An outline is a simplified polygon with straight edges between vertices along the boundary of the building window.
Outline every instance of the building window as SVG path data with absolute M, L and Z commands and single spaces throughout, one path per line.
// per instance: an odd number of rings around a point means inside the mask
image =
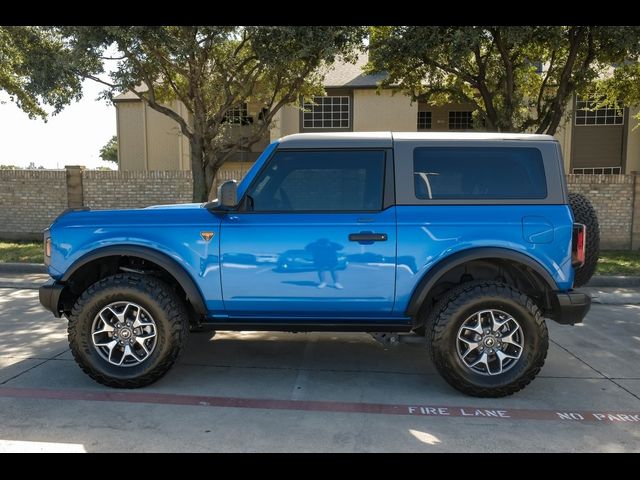
M 230 108 L 223 119 L 221 123 L 226 123 L 246 125 L 253 122 L 253 118 L 248 116 L 248 112 L 247 103 L 243 103 L 243 104 Z
M 621 166 L 615 167 L 600 167 L 578 168 L 573 168 L 572 171 L 573 174 L 621 174 Z
M 303 128 L 308 129 L 345 129 L 350 127 L 350 96 L 319 96 L 314 98 L 311 102 L 304 101 L 303 106 Z
M 471 111 L 450 111 L 448 115 L 449 120 L 448 121 L 450 130 L 466 130 L 473 129 L 473 120 Z
M 419 130 L 432 129 L 432 112 L 428 111 L 418 111 L 417 116 L 417 129 Z
M 623 107 L 618 104 L 607 105 L 601 108 L 595 108 L 598 102 L 592 98 L 588 98 L 578 97 L 576 102 L 575 121 L 575 125 L 579 126 L 592 125 L 623 125 Z

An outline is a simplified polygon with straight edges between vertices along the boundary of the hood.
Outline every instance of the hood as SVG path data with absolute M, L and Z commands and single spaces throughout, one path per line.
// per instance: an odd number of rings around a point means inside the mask
M 61 227 L 65 226 L 88 227 L 103 227 L 117 225 L 126 225 L 135 226 L 173 224 L 187 224 L 205 219 L 209 221 L 211 214 L 201 203 L 189 203 L 186 204 L 156 205 L 144 208 L 132 209 L 102 210 L 91 210 L 85 207 L 66 210 L 53 221 L 52 226 Z

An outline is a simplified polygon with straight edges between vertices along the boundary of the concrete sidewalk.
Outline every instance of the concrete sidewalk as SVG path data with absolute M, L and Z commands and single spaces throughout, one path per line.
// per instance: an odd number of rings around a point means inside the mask
M 44 273 L 11 272 L 0 270 L 0 288 L 32 289 L 37 289 L 50 278 L 48 274 Z

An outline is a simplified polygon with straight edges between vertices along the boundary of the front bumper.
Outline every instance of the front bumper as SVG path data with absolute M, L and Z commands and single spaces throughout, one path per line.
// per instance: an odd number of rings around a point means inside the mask
M 39 288 L 39 298 L 40 302 L 45 308 L 53 313 L 56 318 L 61 318 L 61 313 L 59 309 L 60 301 L 60 297 L 65 287 L 66 286 L 52 279 L 51 279 Z
M 582 321 L 589 311 L 591 306 L 591 298 L 588 294 L 575 290 L 567 292 L 554 292 L 552 301 L 553 307 L 550 317 L 558 323 L 571 325 L 582 322 Z

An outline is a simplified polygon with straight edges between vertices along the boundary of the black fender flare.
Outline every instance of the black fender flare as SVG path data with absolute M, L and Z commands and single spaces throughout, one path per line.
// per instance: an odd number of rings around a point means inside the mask
M 101 258 L 113 256 L 135 256 L 154 263 L 165 269 L 168 273 L 172 275 L 187 295 L 187 299 L 191 304 L 197 314 L 206 315 L 207 311 L 202 293 L 192 278 L 178 262 L 169 256 L 163 253 L 148 247 L 133 245 L 114 245 L 99 248 L 84 255 L 75 261 L 66 271 L 60 281 L 67 282 L 80 268 L 89 263 Z
M 498 259 L 511 260 L 522 264 L 539 274 L 550 290 L 558 290 L 557 284 L 553 278 L 545 268 L 535 260 L 528 256 L 519 252 L 505 248 L 493 247 L 481 247 L 464 250 L 454 254 L 442 260 L 426 272 L 414 290 L 412 294 L 405 314 L 413 319 L 417 315 L 420 308 L 430 291 L 440 279 L 445 274 L 450 270 L 462 264 L 473 260 L 490 259 Z

